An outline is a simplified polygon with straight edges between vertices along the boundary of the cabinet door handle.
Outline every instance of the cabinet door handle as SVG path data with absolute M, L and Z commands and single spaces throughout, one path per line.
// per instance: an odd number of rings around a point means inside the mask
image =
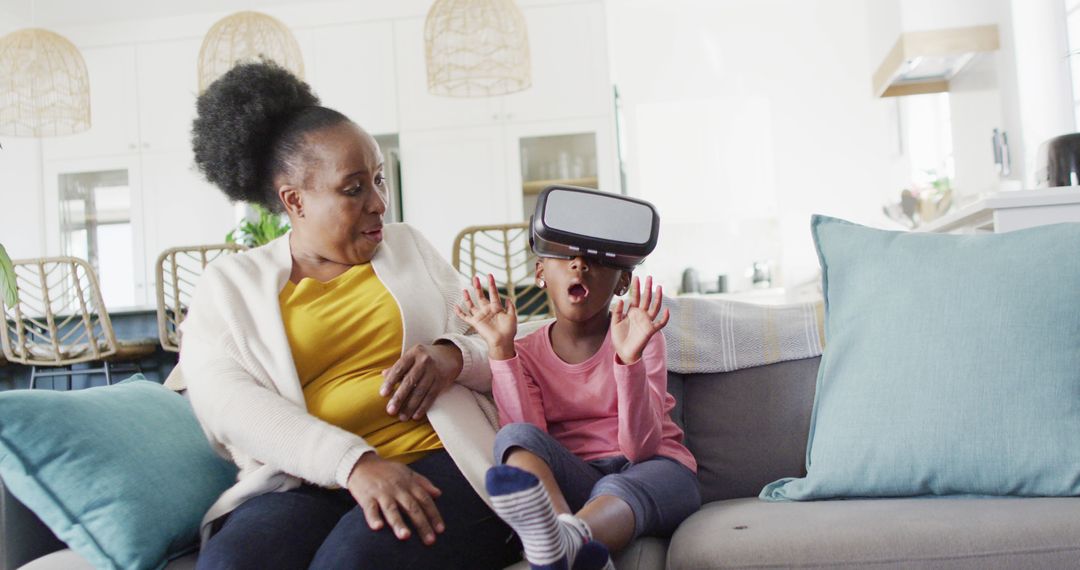
M 129 151 L 130 150 L 134 150 L 137 148 L 135 144 L 134 143 L 130 143 L 128 146 Z

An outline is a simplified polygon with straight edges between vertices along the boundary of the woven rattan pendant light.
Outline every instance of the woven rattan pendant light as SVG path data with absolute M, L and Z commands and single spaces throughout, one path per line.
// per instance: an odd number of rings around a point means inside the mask
M 304 75 L 304 67 L 299 45 L 290 30 L 280 21 L 268 15 L 252 11 L 242 11 L 223 18 L 212 26 L 203 41 L 199 56 L 198 71 L 200 92 L 204 91 L 211 83 L 238 63 L 257 61 L 273 61 L 302 79 Z
M 24 137 L 45 137 L 74 134 L 88 130 L 91 123 L 88 75 L 83 57 L 76 47 L 64 37 L 47 30 L 36 28 L 28 28 L 12 32 L 0 38 L 0 135 Z
M 427 15 L 425 26 L 425 40 L 428 88 L 432 94 L 455 97 L 479 97 L 501 95 L 523 90 L 531 86 L 531 68 L 528 35 L 523 14 L 513 0 L 436 0 Z

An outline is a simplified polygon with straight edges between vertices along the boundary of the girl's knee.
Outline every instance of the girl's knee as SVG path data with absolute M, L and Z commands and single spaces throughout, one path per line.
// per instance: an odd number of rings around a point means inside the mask
M 529 423 L 511 423 L 500 429 L 496 435 L 494 449 L 495 461 L 500 464 L 504 463 L 508 451 L 515 447 L 519 447 L 531 450 L 541 449 L 550 436 L 538 427 Z
M 521 440 L 527 440 L 547 437 L 547 434 L 536 425 L 529 423 L 519 422 L 521 423 L 511 423 L 506 425 L 499 430 L 496 436 L 496 440 L 502 439 Z

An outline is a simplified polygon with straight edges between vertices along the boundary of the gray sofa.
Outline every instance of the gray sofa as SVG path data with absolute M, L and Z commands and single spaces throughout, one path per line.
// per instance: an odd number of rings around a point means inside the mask
M 670 390 L 679 402 L 675 418 L 685 427 L 687 444 L 698 460 L 704 507 L 681 525 L 670 541 L 650 537 L 637 541 L 615 559 L 618 569 L 821 568 L 1042 568 L 1053 569 L 1080 568 L 1080 498 L 1042 499 L 927 499 L 853 500 L 804 503 L 766 503 L 755 498 L 763 485 L 781 477 L 802 475 L 818 362 L 816 357 L 715 374 L 670 375 Z M 28 570 L 86 568 L 86 563 L 72 553 L 0 485 L 0 570 L 14 569 L 28 563 Z M 194 568 L 195 554 L 170 563 L 168 570 Z

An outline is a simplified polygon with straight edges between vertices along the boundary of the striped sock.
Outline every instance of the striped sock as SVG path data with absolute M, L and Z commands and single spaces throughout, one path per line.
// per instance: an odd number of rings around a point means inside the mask
M 494 510 L 518 535 L 523 545 L 526 559 L 533 570 L 569 570 L 583 544 L 589 539 L 588 528 L 583 522 L 570 515 L 556 516 L 546 489 L 534 475 L 515 467 L 503 465 L 487 470 L 486 487 L 491 497 Z M 593 552 L 595 548 L 590 546 L 588 559 L 573 565 L 573 570 L 600 570 L 607 556 L 599 564 L 591 561 L 600 557 Z
M 574 515 L 564 513 L 557 516 L 557 520 L 566 540 L 573 540 L 580 539 L 584 541 L 580 548 L 572 558 L 567 556 L 574 561 L 570 570 L 615 570 L 608 549 L 601 543 L 593 540 L 591 529 L 585 521 Z
M 609 552 L 605 546 L 599 542 L 590 540 L 583 544 L 576 557 L 571 570 L 615 570 L 610 558 Z

